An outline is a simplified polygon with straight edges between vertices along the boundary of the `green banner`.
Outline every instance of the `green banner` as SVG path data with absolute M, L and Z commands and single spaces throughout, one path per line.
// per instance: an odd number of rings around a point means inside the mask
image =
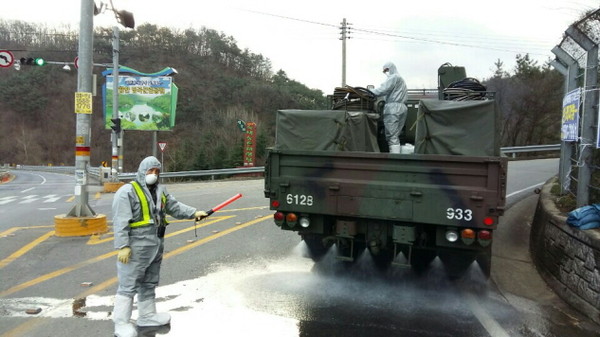
M 175 120 L 178 89 L 173 82 L 171 76 L 158 76 L 154 77 L 142 76 L 118 76 L 119 106 L 119 113 L 121 120 L 121 129 L 126 130 L 157 131 L 169 131 L 175 126 Z M 103 96 L 105 124 L 106 129 L 110 129 L 111 121 L 113 117 L 113 76 L 106 76 L 106 80 L 103 90 Z

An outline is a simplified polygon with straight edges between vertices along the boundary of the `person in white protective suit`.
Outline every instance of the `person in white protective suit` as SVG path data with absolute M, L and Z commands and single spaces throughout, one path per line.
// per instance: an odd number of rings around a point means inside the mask
M 370 91 L 376 96 L 384 96 L 385 104 L 383 114 L 383 119 L 386 139 L 388 143 L 390 153 L 400 153 L 400 135 L 405 123 L 407 115 L 407 107 L 405 103 L 407 99 L 407 88 L 404 80 L 398 73 L 395 65 L 391 62 L 386 62 L 383 67 L 383 71 L 387 76 L 386 81 L 381 84 L 380 87 Z
M 155 289 L 158 284 L 164 246 L 164 232 L 167 214 L 179 219 L 206 218 L 207 213 L 179 202 L 167 192 L 166 188 L 157 182 L 161 167 L 159 160 L 150 155 L 140 163 L 135 181 L 124 185 L 116 192 L 112 206 L 113 216 L 114 246 L 118 251 L 117 267 L 118 287 L 114 302 L 113 319 L 115 326 L 115 336 L 120 337 L 137 336 L 137 328 L 130 322 L 134 297 L 137 293 L 138 318 L 136 324 L 140 327 L 156 327 L 169 324 L 171 318 L 168 313 L 157 313 L 155 303 Z

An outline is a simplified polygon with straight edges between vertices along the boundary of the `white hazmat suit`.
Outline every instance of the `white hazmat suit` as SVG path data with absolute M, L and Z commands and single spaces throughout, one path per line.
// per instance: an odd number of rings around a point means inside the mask
M 145 177 L 150 169 L 161 169 L 161 164 L 155 157 L 149 156 L 140 163 L 135 182 L 137 186 L 137 193 L 134 182 L 123 185 L 116 193 L 112 204 L 114 237 L 114 247 L 119 250 L 119 258 L 117 262 L 118 286 L 113 314 L 116 336 L 137 336 L 137 329 L 130 322 L 134 297 L 137 293 L 139 316 L 136 324 L 141 327 L 148 326 L 160 326 L 170 323 L 170 315 L 166 313 L 156 313 L 155 300 L 155 289 L 158 284 L 164 246 L 164 238 L 159 236 L 159 225 L 166 224 L 165 216 L 168 214 L 178 219 L 192 219 L 198 214 L 203 212 L 179 202 L 167 192 L 166 188 L 157 181 L 149 185 Z M 145 205 L 141 202 L 139 193 L 143 193 L 146 199 Z M 125 258 L 120 257 L 122 250 L 126 252 Z
M 385 104 L 383 114 L 383 119 L 385 130 L 386 139 L 390 148 L 389 153 L 400 153 L 400 141 L 399 137 L 405 123 L 407 115 L 407 108 L 405 104 L 407 97 L 407 88 L 404 80 L 398 73 L 395 65 L 391 61 L 384 64 L 383 69 L 387 76 L 387 80 L 371 92 L 377 96 L 384 96 Z

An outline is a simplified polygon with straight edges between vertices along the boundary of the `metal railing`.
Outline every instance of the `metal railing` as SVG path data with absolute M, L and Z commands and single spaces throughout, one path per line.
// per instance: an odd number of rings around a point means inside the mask
M 549 145 L 538 145 L 520 146 L 506 147 L 502 147 L 501 150 L 502 155 L 505 155 L 512 154 L 513 159 L 516 155 L 516 153 L 536 152 L 545 151 L 560 151 L 561 147 L 561 144 L 553 144 Z
M 214 180 L 216 176 L 229 175 L 264 173 L 264 166 L 259 167 L 249 167 L 233 168 L 191 171 L 169 172 L 161 172 L 161 178 L 175 178 L 204 177 L 209 176 Z M 560 151 L 561 144 L 553 144 L 551 145 L 536 145 L 524 146 L 502 147 L 501 152 L 503 156 L 512 154 L 513 159 L 517 153 L 521 153 L 547 151 Z M 18 165 L 16 169 L 35 171 L 44 171 L 69 174 L 75 174 L 75 166 L 42 166 Z M 103 181 L 102 172 L 101 167 L 88 167 L 88 174 L 99 181 Z M 131 180 L 135 178 L 136 174 L 134 171 L 129 173 L 122 173 L 118 175 L 118 180 Z

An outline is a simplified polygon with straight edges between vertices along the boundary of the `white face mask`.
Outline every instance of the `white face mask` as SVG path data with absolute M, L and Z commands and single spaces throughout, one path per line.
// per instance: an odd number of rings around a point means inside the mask
M 145 177 L 145 181 L 147 185 L 152 185 L 156 183 L 158 178 L 158 175 L 156 174 L 147 174 Z

